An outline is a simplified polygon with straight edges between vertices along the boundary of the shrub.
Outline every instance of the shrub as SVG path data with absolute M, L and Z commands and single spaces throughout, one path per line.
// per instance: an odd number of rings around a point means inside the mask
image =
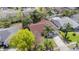
M 7 20 L 1 20 L 0 23 L 0 28 L 6 28 L 10 26 L 11 24 L 11 22 Z
M 12 23 L 6 22 L 5 21 L 3 27 L 6 28 L 10 27 L 10 24 Z
M 32 45 L 35 40 L 35 38 L 33 34 L 32 35 L 32 31 L 31 33 L 28 29 L 24 29 L 20 30 L 10 38 L 9 45 L 9 46 L 13 48 L 17 48 L 19 50 L 24 50 L 22 51 L 27 50 L 31 50 Z
M 52 40 L 48 39 L 44 41 L 44 44 L 46 48 L 46 50 L 51 50 L 49 51 L 53 50 L 54 46 Z
M 79 13 L 79 11 L 77 10 L 64 10 L 62 14 L 62 16 L 70 16 L 74 14 Z
M 53 51 L 54 45 L 53 41 L 51 40 L 53 39 L 44 39 L 44 41 L 39 44 L 36 44 L 35 49 L 35 50 L 40 51 L 44 51 L 48 50 Z
M 8 20 L 12 23 L 10 24 L 21 22 L 21 19 L 19 17 L 15 16 L 11 17 L 8 18 Z
M 76 33 L 71 34 L 74 36 L 76 36 Z
M 45 48 L 44 44 L 39 44 L 37 48 L 38 51 L 45 51 L 46 48 Z

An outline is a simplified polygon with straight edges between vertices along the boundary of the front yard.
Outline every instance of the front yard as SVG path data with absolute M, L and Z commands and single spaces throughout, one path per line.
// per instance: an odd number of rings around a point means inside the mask
M 68 35 L 70 41 L 71 39 L 71 42 L 77 42 L 79 39 L 79 34 L 75 33 L 75 37 L 74 34 L 74 32 L 69 32 Z
M 67 36 L 69 41 L 72 42 L 78 42 L 79 40 L 79 34 L 74 32 L 68 32 L 68 35 Z M 64 38 L 64 32 L 61 32 L 61 34 Z

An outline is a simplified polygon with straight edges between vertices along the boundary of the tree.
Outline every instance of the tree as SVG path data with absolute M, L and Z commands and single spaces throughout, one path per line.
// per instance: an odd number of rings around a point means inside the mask
M 65 25 L 65 30 L 64 28 L 65 32 L 64 30 L 65 34 L 65 39 L 67 36 L 68 32 L 72 31 L 74 29 L 72 27 L 69 23 Z
M 46 16 L 50 16 L 54 13 L 52 13 L 52 9 L 48 7 L 39 7 L 41 8 L 37 8 L 37 11 L 43 15 Z
M 46 25 L 44 28 L 44 35 L 45 37 L 48 33 L 53 31 L 53 28 L 52 30 L 51 26 Z
M 33 21 L 33 23 L 36 23 L 40 21 L 43 15 L 41 14 L 36 10 L 34 11 L 30 14 L 30 17 Z
M 73 30 L 73 28 L 70 23 L 68 23 L 64 25 L 64 29 L 62 26 L 61 31 L 63 31 L 65 33 L 64 38 L 66 39 L 70 38 L 66 36 L 68 36 L 68 32 L 74 31 Z
M 9 45 L 9 46 L 13 48 L 17 48 L 19 50 L 24 50 L 22 51 L 27 50 L 31 50 L 33 42 L 35 41 L 35 38 L 33 34 L 32 35 L 32 31 L 31 33 L 28 29 L 24 29 L 20 30 L 10 38 Z
M 69 16 L 79 13 L 79 11 L 77 10 L 64 10 L 62 14 L 62 16 Z
M 16 14 L 16 18 L 20 20 L 23 20 L 24 18 L 25 17 L 21 7 L 19 8 L 18 9 Z
M 62 14 L 64 16 L 70 16 L 70 11 L 68 10 L 64 10 Z
M 27 28 L 29 29 L 28 25 L 33 22 L 30 18 L 26 17 L 23 21 L 22 19 L 22 25 L 24 29 Z
M 40 21 L 42 17 L 43 18 L 46 18 L 46 16 L 49 16 L 53 14 L 50 9 L 48 10 L 45 8 L 41 7 L 39 8 L 35 8 L 37 9 L 33 11 L 30 15 L 31 15 L 31 19 L 33 20 L 33 23 L 36 23 Z

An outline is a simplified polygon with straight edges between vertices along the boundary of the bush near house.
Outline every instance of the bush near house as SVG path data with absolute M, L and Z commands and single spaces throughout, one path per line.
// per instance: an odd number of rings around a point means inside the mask
M 33 32 L 31 32 L 27 29 L 23 29 L 21 30 L 20 30 L 10 38 L 9 45 L 11 48 L 18 48 L 16 49 L 24 51 L 27 50 L 31 50 L 32 48 L 33 42 L 34 44 L 35 39 L 34 35 L 31 33 Z
M 50 51 L 54 49 L 54 41 L 53 43 L 52 39 L 46 39 L 48 40 L 44 40 L 44 44 L 46 48 L 46 50 L 50 50 Z
M 37 46 L 36 50 L 39 51 L 49 51 L 47 50 L 53 51 L 55 47 L 57 47 L 55 43 L 52 38 L 46 38 L 42 37 L 43 39 L 43 41 L 39 44 Z

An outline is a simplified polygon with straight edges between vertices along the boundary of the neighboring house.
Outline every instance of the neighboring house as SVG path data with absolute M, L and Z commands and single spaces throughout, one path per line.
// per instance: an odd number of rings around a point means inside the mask
M 40 42 L 42 39 L 42 33 L 44 32 L 44 28 L 46 24 L 49 24 L 50 26 L 50 21 L 43 19 L 39 22 L 34 24 L 30 24 L 29 27 L 31 31 L 32 31 L 36 38 L 37 42 Z
M 64 9 L 64 7 L 54 7 L 54 11 L 58 12 L 56 13 L 61 13 Z
M 79 23 L 79 14 L 74 14 L 76 15 L 72 15 L 70 18 L 78 23 Z
M 36 9 L 34 8 L 23 8 L 23 12 L 25 16 L 27 16 Z
M 55 11 L 58 13 L 61 13 L 65 10 L 69 10 L 69 8 L 65 7 L 55 7 L 53 8 L 54 10 Z
M 79 30 L 79 24 L 70 18 L 68 17 L 60 17 L 62 18 L 58 17 L 54 17 L 53 19 L 52 17 L 52 21 L 58 28 L 59 30 L 62 26 L 64 29 L 64 25 L 69 23 L 73 28 L 73 29 L 78 30 Z
M 73 10 L 77 9 L 77 7 L 64 7 L 64 8 Z
M 8 9 L 6 10 L 0 10 L 0 18 L 5 18 L 12 17 L 16 16 L 17 12 L 16 10 L 12 9 Z
M 20 11 L 18 9 L 14 8 L 10 9 L 11 8 L 3 7 L 5 8 L 0 8 L 0 18 L 5 18 L 17 16 L 17 15 Z M 35 10 L 35 8 L 23 8 L 22 13 L 23 11 L 24 16 L 28 16 L 29 14 Z

